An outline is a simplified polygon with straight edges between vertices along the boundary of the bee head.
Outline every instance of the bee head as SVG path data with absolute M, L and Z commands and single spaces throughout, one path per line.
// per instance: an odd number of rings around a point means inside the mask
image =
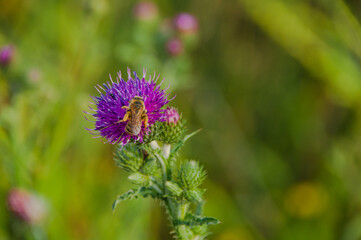
M 135 96 L 135 98 L 134 96 L 130 102 L 130 104 L 133 108 L 134 109 L 138 111 L 139 110 L 143 107 L 144 107 L 144 105 L 143 98 L 139 96 Z
M 134 101 L 138 100 L 139 102 L 139 100 L 142 101 L 143 101 L 143 97 L 139 96 L 134 96 L 132 100 L 133 101 Z

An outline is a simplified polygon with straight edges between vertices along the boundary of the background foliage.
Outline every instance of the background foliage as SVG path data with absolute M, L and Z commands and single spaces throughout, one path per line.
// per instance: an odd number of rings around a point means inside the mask
M 83 118 L 91 95 L 96 94 L 94 85 L 108 80 L 108 73 L 115 74 L 119 69 L 125 72 L 127 66 L 139 72 L 145 67 L 152 72 L 157 71 L 166 79 L 164 87 L 171 83 L 169 91 L 178 96 L 171 103 L 182 111 L 190 129 L 203 129 L 184 150 L 185 157 L 198 159 L 208 171 L 205 214 L 220 218 L 223 223 L 213 227 L 210 239 L 228 240 L 261 239 L 361 239 L 361 199 L 360 195 L 361 167 L 360 135 L 361 131 L 361 44 L 361 6 L 358 0 L 282 0 L 231 0 L 155 1 L 159 8 L 158 16 L 151 21 L 136 20 L 133 13 L 135 2 L 110 0 L 72 1 L 0 0 L 0 46 L 12 44 L 16 51 L 10 67 L 0 70 L 0 239 L 16 239 L 24 226 L 16 225 L 6 205 L 6 197 L 11 188 L 20 187 L 41 195 L 48 203 L 48 218 L 38 227 L 43 234 L 29 234 L 28 239 L 169 239 L 167 220 L 157 202 L 142 199 L 121 203 L 113 215 L 111 204 L 118 194 L 130 188 L 125 176 L 112 160 L 112 147 L 92 138 L 84 128 L 92 125 Z M 199 32 L 194 36 L 179 36 L 186 47 L 182 54 L 173 57 L 165 49 L 166 40 L 177 35 L 165 21 L 184 11 L 194 14 L 199 19 Z

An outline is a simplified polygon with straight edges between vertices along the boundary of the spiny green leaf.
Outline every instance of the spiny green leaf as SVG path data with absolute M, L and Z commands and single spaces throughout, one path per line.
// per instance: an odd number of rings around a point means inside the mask
M 199 129 L 191 133 L 186 135 L 183 140 L 185 142 L 190 138 L 202 130 L 203 129 Z
M 154 198 L 159 197 L 159 196 L 153 188 L 149 187 L 139 187 L 141 188 L 133 189 L 132 189 L 125 193 L 117 197 L 117 198 L 113 203 L 112 207 L 113 211 L 114 211 L 118 203 L 122 201 L 136 198 L 141 197 L 145 197 L 150 196 Z
M 177 142 L 173 147 L 170 154 L 172 155 L 177 153 L 183 146 L 187 140 L 202 130 L 203 129 L 199 129 L 191 133 L 186 135 L 183 139 Z
M 182 220 L 178 219 L 174 221 L 174 225 L 182 225 L 191 226 L 210 225 L 215 225 L 220 223 L 220 221 L 218 219 L 210 217 L 204 217 L 198 216 L 191 214 L 187 214 L 185 220 Z

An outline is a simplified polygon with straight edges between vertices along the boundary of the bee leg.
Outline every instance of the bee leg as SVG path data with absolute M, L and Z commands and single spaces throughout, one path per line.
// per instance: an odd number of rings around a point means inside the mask
M 147 128 L 148 124 L 148 116 L 146 115 L 146 111 L 145 111 L 142 116 L 142 121 L 144 121 L 144 127 Z
M 118 123 L 123 122 L 124 122 L 130 119 L 131 115 L 130 109 L 128 109 L 122 120 L 118 121 Z
M 123 106 L 122 109 L 127 109 L 128 111 L 129 107 L 127 106 Z

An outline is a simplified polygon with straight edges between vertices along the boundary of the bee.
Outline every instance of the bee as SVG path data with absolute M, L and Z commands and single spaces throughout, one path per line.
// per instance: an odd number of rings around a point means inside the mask
M 131 100 L 130 99 L 129 106 L 123 106 L 122 108 L 127 110 L 122 120 L 118 122 L 123 122 L 128 121 L 125 128 L 125 133 L 126 131 L 129 135 L 133 135 L 136 136 L 140 133 L 143 121 L 144 121 L 144 127 L 147 128 L 148 124 L 148 120 L 147 111 L 145 108 L 145 106 L 143 98 L 139 96 L 135 96 Z

